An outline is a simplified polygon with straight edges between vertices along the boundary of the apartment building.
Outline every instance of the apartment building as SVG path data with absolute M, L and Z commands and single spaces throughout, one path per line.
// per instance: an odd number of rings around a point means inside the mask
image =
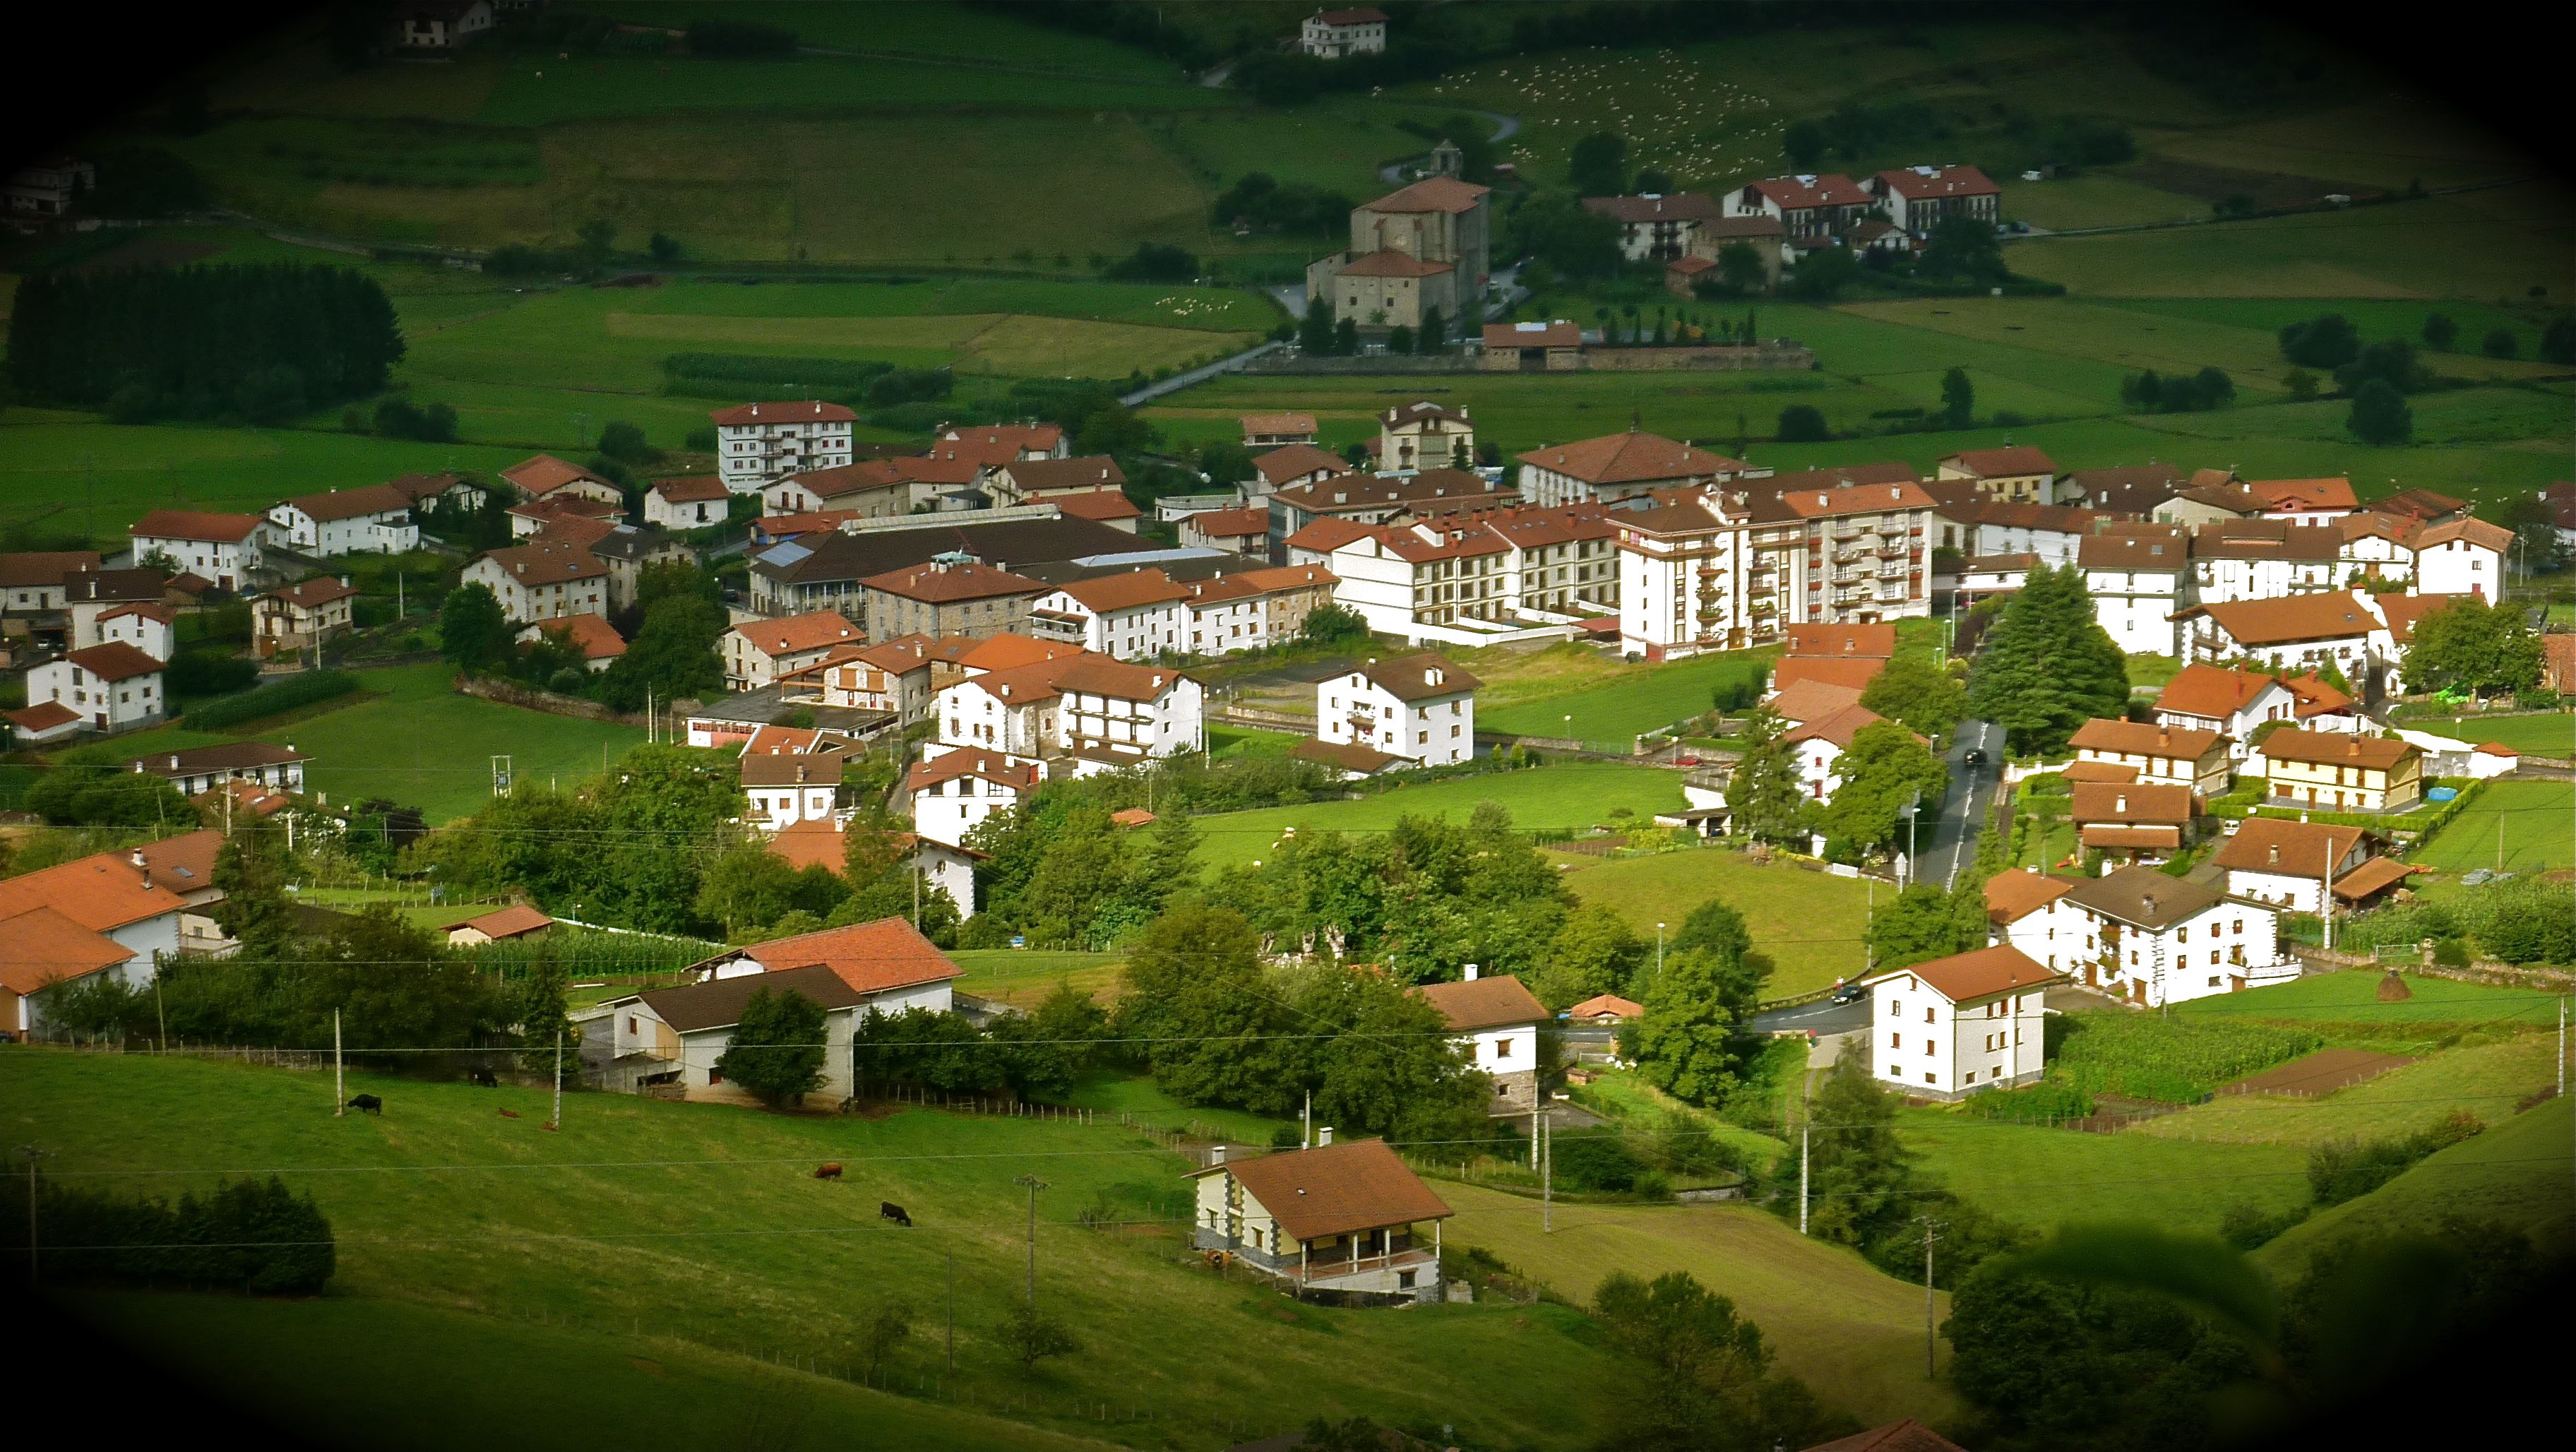
M 2276 911 L 2266 905 L 2245 901 L 2141 864 L 2078 883 L 2064 895 L 2083 930 L 2076 977 L 2084 984 L 2150 1009 L 2297 977 L 2297 961 L 2283 962 L 2278 947 Z
M 719 474 L 730 492 L 749 494 L 786 475 L 842 466 L 853 462 L 853 411 L 843 405 L 816 401 L 752 402 L 709 412 L 717 433 Z
M 1929 614 L 1931 497 L 1915 482 L 1852 484 L 1822 472 L 1656 496 L 1648 507 L 1615 509 L 1609 516 L 1619 531 L 1621 636 L 1624 648 L 1655 659 L 1769 643 L 1793 624 L 1873 623 Z
M 139 563 L 157 554 L 167 557 L 177 569 L 193 573 L 226 591 L 241 591 L 262 567 L 261 543 L 273 526 L 263 515 L 154 509 L 128 528 L 132 558 Z
M 1907 1096 L 1954 1100 L 1989 1089 L 2012 1087 L 2038 1078 L 2044 1068 L 2044 999 L 2048 988 L 2064 979 L 2008 943 L 1924 962 L 1865 980 L 1871 995 L 1871 1068 L 1874 1076 Z
M 587 548 L 570 540 L 540 538 L 518 545 L 488 552 L 464 569 L 462 583 L 480 583 L 492 590 L 508 619 L 522 625 L 573 614 L 606 615 L 612 607 L 608 597 L 608 566 Z
M 1482 682 L 1436 654 L 1424 654 L 1370 661 L 1359 669 L 1323 680 L 1317 687 L 1318 740 L 1330 745 L 1357 745 L 1426 766 L 1454 764 L 1474 757 L 1474 694 Z
M 1530 504 L 1546 506 L 1617 502 L 1650 494 L 1704 486 L 1769 474 L 1739 460 L 1633 428 L 1628 431 L 1534 450 L 1520 454 L 1519 495 Z
M 2077 560 L 2095 604 L 2097 622 L 2124 652 L 2172 656 L 2178 653 L 2175 613 L 2183 607 L 2188 586 L 2188 536 L 2182 527 L 2169 525 L 2112 526 L 2079 542 Z

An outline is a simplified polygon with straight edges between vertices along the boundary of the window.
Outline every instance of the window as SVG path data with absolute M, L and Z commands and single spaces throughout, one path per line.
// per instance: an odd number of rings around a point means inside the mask
M 1901 1032 L 1891 1033 L 1890 1048 L 1902 1048 L 1902 1036 Z
M 1934 1084 L 1938 1082 L 1935 1074 L 1927 1071 L 1924 1075 L 1924 1082 L 1928 1084 Z
M 1935 1021 L 1935 1009 L 1931 1006 L 1927 1004 L 1924 1015 L 1924 1021 L 1928 1024 Z
M 639 1022 L 635 1016 L 630 1015 L 627 1020 L 627 1031 L 629 1035 L 636 1035 L 640 1033 Z
M 1501 1038 L 1496 1041 L 1495 1054 L 1497 1060 L 1509 1059 L 1512 1055 L 1514 1041 L 1510 1038 Z

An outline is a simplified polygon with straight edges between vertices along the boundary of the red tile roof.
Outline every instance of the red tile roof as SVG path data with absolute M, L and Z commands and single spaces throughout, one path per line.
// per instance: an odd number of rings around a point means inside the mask
M 2194 663 L 2183 668 L 2168 683 L 2156 701 L 2156 709 L 2206 719 L 2224 720 L 2247 705 L 2278 683 L 2274 677 L 2262 673 Z
M 1893 657 L 1896 646 L 1896 627 L 1892 624 L 1802 624 L 1789 626 L 1785 633 L 1784 654 L 1791 657 L 1824 657 L 1828 658 L 1869 657 L 1884 661 Z
M 1266 435 L 1312 435 L 1317 432 L 1316 417 L 1310 412 L 1289 411 L 1273 413 L 1245 415 L 1240 418 L 1241 431 L 1247 436 Z
M 1519 461 L 1597 485 L 1670 481 L 1677 482 L 1743 474 L 1750 466 L 1740 460 L 1706 451 L 1654 434 L 1633 430 L 1525 452 L 1518 456 Z
M 1359 277 L 1421 278 L 1447 273 L 1454 270 L 1451 264 L 1428 261 L 1397 249 L 1383 249 L 1357 257 L 1338 270 L 1340 275 Z
M 2043 450 L 2033 446 L 2009 446 L 1996 448 L 1961 451 L 1939 462 L 1957 467 L 1979 478 L 1988 478 L 2055 473 L 2057 466 Z
M 2000 188 L 1978 168 L 1970 165 L 1883 170 L 1875 175 L 1883 188 L 1911 202 L 1978 195 L 1999 195 Z
M 854 421 L 856 415 L 852 410 L 840 404 L 808 400 L 804 401 L 754 402 L 710 411 L 709 416 L 718 427 L 763 426 L 777 424 Z
M 1644 1012 L 1643 1006 L 1636 1001 L 1609 994 L 1600 994 L 1573 1005 L 1567 1012 L 1569 1017 L 1577 1022 L 1605 1017 L 1628 1019 L 1641 1017 Z
M 108 641 L 96 646 L 70 652 L 64 659 L 105 680 L 119 681 L 158 673 L 164 669 L 164 663 L 125 641 Z
M 1826 206 L 1868 206 L 1873 199 L 1848 176 L 1839 174 L 1770 177 L 1748 184 L 1741 190 L 1765 197 L 1786 212 Z
M 824 611 L 774 619 L 742 621 L 730 628 L 753 649 L 769 657 L 806 653 L 843 641 L 863 640 L 863 634 L 851 620 L 834 612 Z
M 128 527 L 129 536 L 138 539 L 159 538 L 214 542 L 238 542 L 257 530 L 266 521 L 263 515 L 173 510 L 153 510 Z
M 1990 920 L 1999 924 L 2010 924 L 2066 895 L 2074 883 L 2030 869 L 1997 873 L 1984 883 L 1983 894 Z
M 0 588 L 24 588 L 61 585 L 66 575 L 85 570 L 94 571 L 100 567 L 102 557 L 95 550 L 45 552 L 17 552 L 0 554 Z
M 2272 732 L 2254 751 L 2271 760 L 2358 767 L 2377 770 L 2390 770 L 2411 755 L 2420 755 L 2420 748 L 2404 740 L 2339 732 L 2315 732 L 2294 728 Z
M 162 886 L 148 885 L 145 871 L 134 866 L 127 852 L 105 852 L 0 881 L 0 919 L 8 919 L 40 907 L 50 907 L 91 931 L 104 932 L 179 909 L 179 894 Z M 151 861 L 151 848 L 143 848 L 147 862 Z
M 20 709 L 0 714 L 16 726 L 31 734 L 44 732 L 82 719 L 77 713 L 57 701 L 45 701 Z
M 2381 627 L 2378 618 L 2347 590 L 2267 599 L 2210 603 L 2195 607 L 2196 613 L 2205 614 L 2242 646 L 2264 646 L 2364 636 Z
M 1096 615 L 1103 615 L 1186 599 L 1190 592 L 1159 569 L 1142 567 L 1125 573 L 1072 582 L 1056 587 Z
M 1330 474 L 1347 474 L 1352 468 L 1339 456 L 1310 444 L 1288 444 L 1256 456 L 1251 463 L 1260 477 L 1275 484 L 1287 480 L 1302 477 L 1320 470 Z
M 575 614 L 540 622 L 540 627 L 548 634 L 565 639 L 588 660 L 613 659 L 626 653 L 627 643 L 605 617 L 589 614 Z
M 1849 748 L 1858 731 L 1883 722 L 1886 718 L 1855 704 L 1825 716 L 1803 723 L 1782 736 L 1784 742 L 1794 744 L 1810 740 L 1823 740 L 1841 748 Z
M 1586 210 L 1622 223 L 1648 223 L 1660 221 L 1703 221 L 1715 219 L 1721 215 L 1720 206 L 1715 200 L 1703 194 L 1679 192 L 1673 193 L 1582 198 L 1581 204 Z
M 826 966 L 850 988 L 864 994 L 954 979 L 963 971 L 906 920 L 892 917 L 861 924 L 770 940 L 739 951 L 757 959 L 773 973 L 816 965 Z
M 533 906 L 513 905 L 488 913 L 449 924 L 447 931 L 474 930 L 491 939 L 498 940 L 522 936 L 540 931 L 554 925 L 554 920 Z
M 1773 672 L 1772 689 L 1783 696 L 1795 688 L 1818 685 L 1848 688 L 1858 696 L 1885 666 L 1886 660 L 1867 657 L 1840 659 L 1821 657 L 1793 656 L 1782 660 Z
M 1482 685 L 1481 680 L 1434 653 L 1424 653 L 1367 662 L 1360 670 L 1373 684 L 1406 702 L 1437 699 L 1474 691 Z
M 488 551 L 483 558 L 493 563 L 509 580 L 521 585 L 547 585 L 605 576 L 609 568 L 583 544 L 569 539 L 551 539 L 541 536 L 521 545 Z
M 863 587 L 908 599 L 935 604 L 1043 593 L 1048 587 L 1039 581 L 971 561 L 952 565 L 927 564 L 858 580 Z
M 1265 508 L 1251 507 L 1247 508 L 1205 511 L 1191 514 L 1182 521 L 1182 529 L 1206 538 L 1233 539 L 1266 534 L 1270 514 Z
M 39 905 L 0 919 L 0 986 L 21 995 L 34 993 L 51 983 L 72 980 L 133 959 L 136 953 L 49 905 Z
M 2078 749 L 2123 754 L 2171 758 L 2194 763 L 2220 747 L 2228 739 L 2223 733 L 2209 729 L 2165 726 L 2153 723 L 2093 718 L 2078 728 L 2069 743 Z
M 669 477 L 653 481 L 648 491 L 657 494 L 668 503 L 705 502 L 727 499 L 729 492 L 719 475 Z
M 287 602 L 303 608 L 311 609 L 360 594 L 358 590 L 336 578 L 319 577 L 266 592 L 263 597 Z
M 1490 188 L 1447 177 L 1427 177 L 1363 205 L 1363 210 L 1385 213 L 1463 213 L 1473 210 L 1490 193 Z
M 382 514 L 408 513 L 414 502 L 401 490 L 382 483 L 291 498 L 284 502 L 318 522 L 329 522 Z
M 1883 982 L 1892 977 L 1912 975 L 1953 1003 L 1967 1002 L 2009 992 L 2043 988 L 2064 978 L 2010 945 L 1996 945 L 1880 974 L 1871 982 Z
M 2196 796 L 2190 787 L 2178 784 L 2125 784 L 2080 782 L 2072 784 L 2070 819 L 2078 823 L 2112 823 L 2124 825 L 2187 824 L 2198 814 Z
M 2323 877 L 2331 864 L 2338 864 L 2365 835 L 2361 828 L 2256 816 L 2245 819 L 2211 859 L 2218 867 L 2313 879 Z
M 1059 494 L 1049 499 L 1064 517 L 1101 521 L 1142 518 L 1142 512 L 1119 488 L 1102 488 L 1087 493 Z
M 1043 779 L 1040 765 L 1035 762 L 1015 763 L 1004 753 L 970 749 L 949 751 L 934 759 L 914 764 L 906 776 L 905 790 L 914 793 L 950 780 L 971 776 L 1024 791 L 1035 789 Z
M 2357 507 L 2358 501 L 2348 477 L 2260 480 L 2243 481 L 2246 489 L 2265 501 L 2268 508 L 2306 510 L 2335 509 L 2349 510 Z

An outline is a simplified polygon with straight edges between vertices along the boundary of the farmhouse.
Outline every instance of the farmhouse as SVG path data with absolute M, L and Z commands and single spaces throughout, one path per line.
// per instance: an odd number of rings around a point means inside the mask
M 2224 872 L 2229 895 L 2271 905 L 2285 912 L 2315 913 L 2321 911 L 2325 883 L 2333 881 L 2337 898 L 2344 898 L 2346 880 L 2375 857 L 2373 839 L 2362 828 L 2258 816 L 2245 818 L 2212 859 Z
M 1497 1111 L 1526 1113 L 1539 1101 L 1538 1031 L 1553 1018 L 1516 976 L 1479 977 L 1475 965 L 1466 965 L 1463 981 L 1425 984 L 1411 991 L 1439 1011 L 1460 1044 L 1470 1050 L 1470 1064 L 1492 1080 Z
M 1240 420 L 1243 447 L 1248 450 L 1270 450 L 1294 444 L 1314 445 L 1319 433 L 1315 417 L 1311 412 L 1291 411 L 1286 412 L 1245 415 Z
M 2211 796 L 2225 793 L 2229 779 L 2232 741 L 2215 730 L 2095 718 L 2078 728 L 2070 740 L 2080 762 L 2100 762 L 2135 767 L 2140 783 L 2180 785 Z
M 1474 693 L 1483 682 L 1432 653 L 1368 662 L 1362 669 L 1327 679 L 1317 685 L 1318 739 L 1332 745 L 1355 744 L 1429 766 L 1452 764 L 1474 757 Z
M 1024 459 L 1002 464 L 991 473 L 987 485 L 997 506 L 1044 502 L 1070 495 L 1093 495 L 1103 490 L 1121 490 L 1128 480 L 1117 462 L 1107 455 L 1077 457 Z
M 232 781 L 247 782 L 283 792 L 300 792 L 304 789 L 306 756 L 290 745 L 282 746 L 260 741 L 235 741 L 136 758 L 126 763 L 128 769 L 160 776 L 192 798 Z
M 137 605 L 161 606 L 173 590 L 176 577 L 166 578 L 161 571 L 143 567 L 139 569 L 79 571 L 65 578 L 63 584 L 70 629 L 70 645 L 76 649 L 96 645 L 108 639 L 103 623 L 106 617 Z
M 1820 239 L 1842 233 L 1849 224 L 1876 203 L 1872 197 L 1846 175 L 1802 174 L 1770 178 L 1749 183 L 1726 195 L 1725 209 L 1728 216 L 1767 216 L 1778 220 L 1792 240 Z
M 731 493 L 756 493 L 771 482 L 791 474 L 839 467 L 852 463 L 854 412 L 842 405 L 812 400 L 744 404 L 709 412 L 717 433 L 718 473 Z
M 995 812 L 1017 806 L 1044 781 L 1044 770 L 1039 762 L 995 750 L 955 749 L 913 765 L 903 785 L 910 802 L 914 830 L 925 840 L 961 847 L 966 835 Z
M 770 834 L 800 822 L 837 820 L 840 782 L 845 766 L 855 759 L 854 753 L 816 743 L 813 749 L 798 750 L 783 742 L 773 742 L 765 748 L 756 734 L 738 760 L 739 777 L 750 805 L 749 824 Z
M 64 611 L 67 605 L 66 581 L 69 576 L 100 570 L 101 556 L 95 550 L 0 553 L 0 612 L 13 617 Z
M 319 577 L 263 593 L 251 600 L 255 642 L 264 654 L 296 650 L 320 643 L 352 627 L 355 600 L 359 593 L 346 579 Z
M 108 973 L 121 982 L 134 983 L 137 951 L 83 925 L 52 906 L 40 904 L 11 910 L 0 906 L 0 1033 L 15 1042 L 41 1036 L 53 1028 L 48 990 Z M 142 982 L 150 982 L 149 966 L 139 975 Z
M 2189 843 L 2201 803 L 2191 788 L 2180 785 L 2078 780 L 2070 768 L 2071 796 L 2070 819 L 2076 827 L 2080 846 L 2131 861 L 2162 861 Z
M 1280 490 L 1293 486 L 1319 483 L 1324 480 L 1353 472 L 1340 456 L 1310 444 L 1289 444 L 1259 455 L 1251 461 L 1255 476 L 1243 486 L 1249 501 L 1256 503 Z
M 860 1011 L 871 997 L 850 987 L 827 963 L 814 962 L 773 972 L 750 971 L 684 986 L 615 998 L 581 1018 L 583 1065 L 608 1090 L 633 1093 L 666 1086 L 680 1088 L 687 1099 L 750 1104 L 755 1099 L 727 1082 L 717 1065 L 731 1045 L 734 1031 L 755 992 L 796 993 L 825 1009 L 825 1039 L 819 1095 L 835 1102 L 853 1093 L 852 1043 Z
M 532 906 L 513 905 L 453 923 L 444 930 L 450 948 L 469 947 L 535 935 L 552 927 L 556 921 Z
M 168 606 L 151 602 L 132 602 L 101 612 L 97 624 L 101 644 L 120 643 L 130 645 L 156 660 L 167 661 L 176 655 L 176 615 Z
M 1670 261 L 1692 253 L 1700 226 L 1723 216 L 1723 207 L 1712 198 L 1695 193 L 1647 194 L 1628 196 L 1582 198 L 1584 210 L 1610 219 L 1619 226 L 1622 255 L 1631 262 L 1651 260 Z
M 163 661 L 124 641 L 107 641 L 36 666 L 27 674 L 27 709 L 10 715 L 22 734 L 51 740 L 81 728 L 107 734 L 152 725 L 161 719 L 166 705 L 162 689 Z M 71 713 L 71 723 L 58 720 L 60 712 L 42 712 L 49 705 Z M 54 724 L 29 728 L 40 719 Z
M 1520 494 L 1531 503 L 1546 506 L 1586 503 L 1613 503 L 1649 494 L 1714 484 L 1748 476 L 1753 468 L 1740 460 L 1710 452 L 1632 427 L 1628 431 L 1525 452 L 1518 456 Z
M 1321 9 L 1304 19 L 1297 43 L 1301 53 L 1328 61 L 1355 55 L 1382 53 L 1385 49 L 1388 17 L 1376 8 Z
M 1812 801 L 1829 802 L 1843 783 L 1838 770 L 1839 757 L 1850 748 L 1858 731 L 1886 720 L 1856 703 L 1796 726 L 1781 737 L 1783 743 L 1793 748 L 1800 783 Z
M 65 214 L 80 197 L 96 187 L 96 166 L 92 162 L 67 155 L 58 154 L 27 163 L 7 175 L 5 183 L 0 183 L 0 193 L 5 193 L 7 210 L 15 214 L 49 217 Z
M 2033 446 L 2008 446 L 1998 448 L 1962 451 L 1937 461 L 1935 478 L 1970 482 L 1987 498 L 2003 502 L 2053 504 L 2057 467 L 2045 452 Z
M 2288 728 L 2275 730 L 2255 747 L 2249 766 L 2266 781 L 2268 802 L 2331 811 L 2382 812 L 2407 810 L 2422 798 L 2424 765 L 2422 748 L 2399 739 Z
M 1990 1088 L 2009 1088 L 2037 1078 L 2044 1068 L 2043 1018 L 2046 989 L 2064 978 L 2008 943 L 1929 961 L 1865 980 L 1872 997 L 1872 1066 L 1875 1076 L 1909 1096 L 1953 1100 Z
M 2153 712 L 2158 726 L 2213 732 L 2226 738 L 2230 759 L 2241 762 L 2250 754 L 2249 736 L 2264 722 L 2293 720 L 2298 698 L 2276 676 L 2194 662 L 2174 675 L 2158 698 Z
M 2416 588 L 2426 595 L 2477 595 L 2494 604 L 2504 598 L 2503 556 L 2514 540 L 2512 530 L 2469 517 L 2422 527 L 2409 542 L 2414 550 Z
M 150 985 L 162 960 L 188 949 L 229 947 L 198 910 L 223 896 L 212 884 L 212 867 L 222 834 L 207 829 L 121 851 L 101 853 L 0 880 L 0 1030 L 22 1036 L 47 1029 L 42 993 L 52 985 L 111 970 L 130 988 Z
M 607 614 L 609 567 L 588 549 L 570 541 L 539 538 L 524 544 L 485 553 L 465 569 L 463 583 L 480 583 L 492 590 L 508 619 L 522 625 L 574 614 Z
M 2183 633 L 2186 659 L 2209 662 L 2249 658 L 2278 669 L 2331 667 L 2352 680 L 2365 675 L 2371 663 L 2370 637 L 2383 626 L 2371 607 L 2346 590 L 2275 598 L 2196 605 L 2175 613 Z
M 550 532 L 596 536 L 611 528 L 619 506 L 584 495 L 564 491 L 544 498 L 518 503 L 507 508 L 513 539 L 526 539 Z
M 1481 359 L 1485 371 L 1522 372 L 1575 371 L 1582 367 L 1580 328 L 1570 321 L 1559 319 L 1554 321 L 1486 324 L 1481 333 Z
M 1999 219 L 2000 188 L 1979 169 L 1963 164 L 1883 170 L 1860 184 L 1879 203 L 1894 226 L 1917 237 L 1926 237 L 1949 217 L 1963 217 L 1992 227 Z
M 2199 884 L 2140 864 L 2078 883 L 2064 898 L 2080 915 L 2085 932 L 2081 982 L 2148 1008 L 2239 990 L 2297 976 L 2298 966 L 2279 961 L 2276 913 L 2267 906 L 2231 898 Z
M 743 621 L 728 629 L 718 643 L 729 689 L 739 693 L 768 686 L 783 676 L 816 664 L 842 644 L 860 642 L 860 632 L 850 620 L 833 612 L 825 611 L 774 619 Z
M 872 644 L 908 635 L 989 637 L 998 633 L 1026 631 L 1030 624 L 1030 605 L 1049 590 L 1042 582 L 992 567 L 964 554 L 941 554 L 925 564 L 860 580 L 860 609 Z
M 395 11 L 396 41 L 405 51 L 452 51 L 469 43 L 473 38 L 490 30 L 495 22 L 493 0 L 411 0 Z
M 282 530 L 284 543 L 306 554 L 327 557 L 351 553 L 401 554 L 419 548 L 419 530 L 412 520 L 412 500 L 402 491 L 384 483 L 299 497 L 276 504 L 268 512 L 268 519 Z
M 644 492 L 643 511 L 646 524 L 672 530 L 689 530 L 727 522 L 730 494 L 720 475 L 702 475 L 655 480 Z
M 1392 1294 L 1428 1302 L 1443 1295 L 1439 1223 L 1453 1212 L 1382 1140 L 1333 1142 L 1331 1127 L 1323 1127 L 1316 1147 L 1238 1159 L 1224 1144 L 1213 1147 L 1208 1167 L 1194 1172 L 1196 1208 L 1192 1244 L 1300 1289 Z M 1420 1242 L 1419 1226 L 1428 1222 L 1434 1231 L 1428 1248 Z
M 443 503 L 471 510 L 481 506 L 485 492 L 482 486 L 463 475 L 451 472 L 433 474 L 405 473 L 387 481 L 388 486 L 399 492 L 416 507 L 426 507 Z
M 2074 961 L 2077 947 L 2084 935 L 2084 924 L 2071 907 L 2061 910 L 2061 901 L 2081 880 L 2045 874 L 2035 867 L 2001 872 L 1988 879 L 1983 888 L 1991 936 L 2016 949 L 2053 972 Z
M 225 591 L 240 590 L 262 566 L 261 545 L 270 521 L 262 515 L 154 509 L 128 528 L 133 560 L 141 562 L 155 555 L 166 556 L 174 568 L 192 571 Z
M 2206 605 L 2243 600 L 2266 600 L 2333 589 L 2350 546 L 2340 530 L 2304 528 L 2272 520 L 2226 522 L 2195 527 L 2190 542 L 2195 603 Z
M 622 506 L 623 494 L 616 484 L 584 468 L 552 455 L 540 454 L 500 471 L 500 475 L 528 502 L 559 497 L 585 498 L 614 506 Z

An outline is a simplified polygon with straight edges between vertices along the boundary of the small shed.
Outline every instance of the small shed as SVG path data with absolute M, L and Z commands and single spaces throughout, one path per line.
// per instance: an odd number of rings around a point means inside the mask
M 449 947 L 467 947 L 528 936 L 549 929 L 556 921 L 532 906 L 514 905 L 452 924 L 445 929 Z

